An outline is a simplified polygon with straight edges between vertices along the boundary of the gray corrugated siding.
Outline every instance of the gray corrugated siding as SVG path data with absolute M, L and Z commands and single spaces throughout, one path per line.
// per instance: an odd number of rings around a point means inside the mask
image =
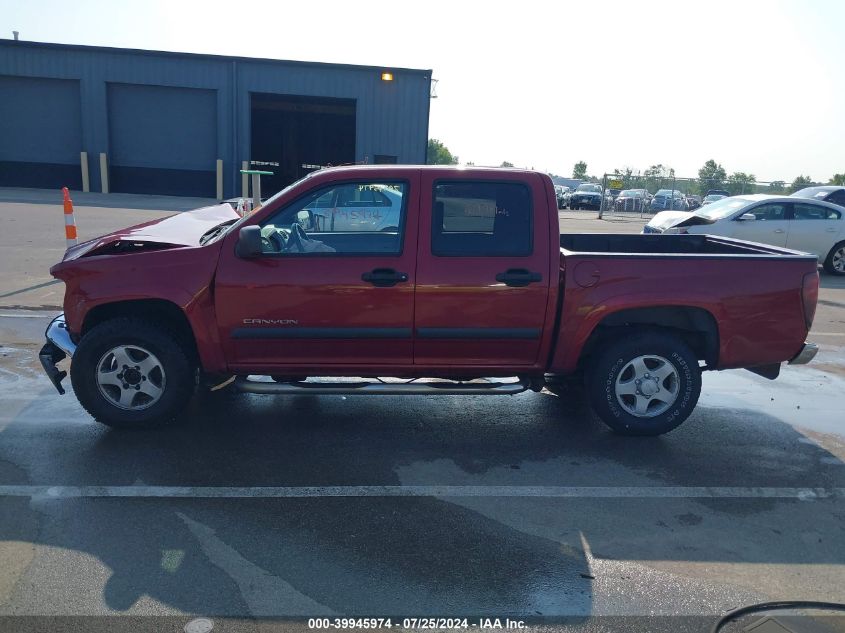
M 240 181 L 238 171 L 242 160 L 249 160 L 250 128 L 250 92 L 356 99 L 356 161 L 372 160 L 375 154 L 397 155 L 400 163 L 424 163 L 427 144 L 430 72 L 414 70 L 394 70 L 395 81 L 381 82 L 379 71 L 373 68 L 151 52 L 28 43 L 0 39 L 0 77 L 26 77 L 75 80 L 79 82 L 81 142 L 78 151 L 89 152 L 92 190 L 99 190 L 98 154 L 120 152 L 121 146 L 114 147 L 109 136 L 109 84 L 133 84 L 216 90 L 216 157 L 224 159 L 224 187 L 226 196 L 237 195 Z M 3 154 L 23 155 L 22 140 L 14 137 L 5 137 L 0 140 Z M 48 132 L 30 128 L 28 145 L 45 146 L 50 142 Z M 156 156 L 137 156 L 138 163 L 154 161 Z M 0 91 L 7 92 L 5 83 L 0 83 Z

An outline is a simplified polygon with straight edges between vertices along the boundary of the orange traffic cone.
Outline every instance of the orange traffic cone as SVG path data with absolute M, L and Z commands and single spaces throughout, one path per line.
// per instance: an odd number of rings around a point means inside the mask
M 73 204 L 69 195 L 69 191 L 67 187 L 62 187 L 63 197 L 63 204 L 65 223 L 66 243 L 66 247 L 69 248 L 76 245 L 78 241 L 77 236 L 77 230 L 73 213 Z

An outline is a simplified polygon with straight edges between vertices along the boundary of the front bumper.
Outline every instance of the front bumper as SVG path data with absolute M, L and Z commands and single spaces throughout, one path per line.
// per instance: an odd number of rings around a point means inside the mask
M 601 206 L 601 200 L 593 198 L 580 198 L 578 199 L 572 199 L 570 204 L 576 205 L 594 207 L 597 209 Z
M 793 358 L 789 362 L 788 364 L 793 365 L 807 364 L 815 357 L 818 352 L 818 345 L 812 343 L 806 342 L 802 347 L 801 351 Z
M 57 363 L 67 357 L 72 357 L 77 347 L 70 335 L 63 312 L 49 324 L 45 333 L 46 342 L 39 353 L 39 359 L 44 370 L 50 380 L 60 394 L 64 394 L 65 390 L 60 383 L 67 376 L 67 372 L 57 368 Z

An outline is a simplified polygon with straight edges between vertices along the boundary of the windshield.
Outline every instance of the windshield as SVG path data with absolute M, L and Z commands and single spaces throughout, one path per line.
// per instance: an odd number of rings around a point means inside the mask
M 621 192 L 620 191 L 619 197 L 641 197 L 642 195 L 641 191 L 637 190 L 625 190 Z
M 580 184 L 577 189 L 578 192 L 590 192 L 601 193 L 601 187 L 596 184 Z
M 721 199 L 695 211 L 695 215 L 713 220 L 721 219 L 732 215 L 741 209 L 751 204 L 754 201 L 743 198 L 735 197 Z
M 824 198 L 833 190 L 823 187 L 808 187 L 791 194 L 793 197 L 810 198 Z

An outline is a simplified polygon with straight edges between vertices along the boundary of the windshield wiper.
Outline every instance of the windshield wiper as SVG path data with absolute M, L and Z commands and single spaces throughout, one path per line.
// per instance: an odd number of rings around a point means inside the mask
M 228 220 L 220 224 L 205 232 L 201 237 L 199 241 L 199 245 L 204 245 L 216 237 L 218 237 L 229 226 L 235 223 L 238 219 L 231 219 L 233 220 Z

